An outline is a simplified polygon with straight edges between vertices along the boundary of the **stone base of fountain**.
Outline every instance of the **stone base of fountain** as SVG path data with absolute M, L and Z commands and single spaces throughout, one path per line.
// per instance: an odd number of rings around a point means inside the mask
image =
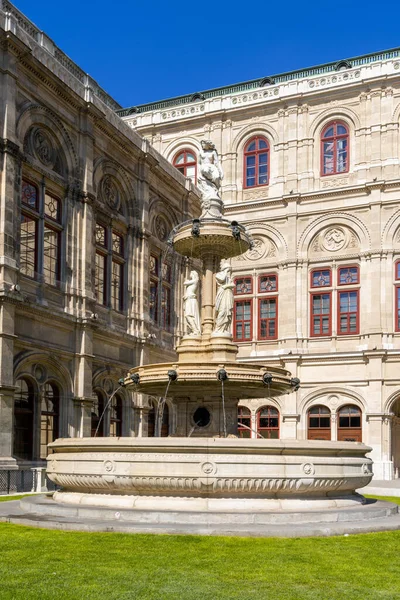
M 371 450 L 363 444 L 344 442 L 259 440 L 231 438 L 71 438 L 58 440 L 49 446 L 53 453 L 48 458 L 48 477 L 63 489 L 54 493 L 56 503 L 138 511 L 206 512 L 225 514 L 225 520 L 236 514 L 278 511 L 302 511 L 350 507 L 362 504 L 364 499 L 354 491 L 368 484 L 372 478 L 372 461 L 364 455 Z

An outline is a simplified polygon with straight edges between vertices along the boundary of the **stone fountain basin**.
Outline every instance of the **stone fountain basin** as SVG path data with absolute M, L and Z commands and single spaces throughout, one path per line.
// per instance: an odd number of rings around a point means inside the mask
M 258 510 L 331 508 L 350 505 L 362 501 L 362 497 L 355 494 L 355 490 L 367 485 L 372 480 L 372 460 L 365 455 L 372 449 L 361 443 L 346 442 L 262 440 L 230 438 L 170 438 L 76 438 L 60 439 L 49 445 L 48 467 L 47 472 L 50 479 L 63 488 L 54 495 L 56 502 L 108 507 L 154 510 L 194 510 L 239 511 Z
M 175 251 L 182 255 L 202 259 L 206 255 L 211 253 L 217 258 L 231 258 L 245 253 L 251 246 L 250 237 L 243 226 L 239 226 L 241 233 L 241 239 L 235 239 L 230 228 L 231 222 L 225 219 L 200 219 L 200 235 L 197 237 L 192 235 L 192 222 L 182 224 L 174 233 L 173 242 Z
M 124 381 L 126 387 L 132 387 L 136 392 L 160 396 L 165 396 L 168 380 L 168 371 L 175 370 L 178 376 L 176 381 L 171 382 L 169 389 L 169 395 L 175 398 L 201 393 L 215 397 L 221 397 L 221 384 L 217 378 L 217 372 L 222 367 L 227 371 L 228 379 L 224 383 L 224 391 L 226 399 L 266 398 L 279 396 L 293 391 L 290 372 L 284 369 L 276 367 L 262 367 L 258 365 L 225 362 L 224 364 L 193 362 L 162 363 L 139 366 L 131 369 Z M 268 371 L 272 376 L 272 382 L 267 386 L 262 379 L 263 374 Z M 138 374 L 140 378 L 139 384 L 133 384 L 130 376 L 134 374 Z

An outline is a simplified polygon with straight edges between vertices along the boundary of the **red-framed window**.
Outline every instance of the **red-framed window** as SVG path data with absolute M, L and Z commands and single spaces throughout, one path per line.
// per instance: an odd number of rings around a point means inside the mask
M 332 121 L 323 130 L 321 136 L 321 176 L 346 173 L 349 169 L 349 130 L 347 125 L 340 121 Z
M 260 340 L 277 339 L 278 335 L 278 297 L 266 297 L 264 298 L 259 298 L 258 313 L 259 320 L 258 329 L 258 337 Z
M 400 285 L 395 286 L 395 329 L 396 331 L 400 331 Z
M 234 340 L 239 342 L 246 341 L 251 341 L 252 337 L 252 320 L 253 316 L 252 309 L 252 298 L 247 300 L 235 300 L 234 307 Z
M 272 406 L 266 406 L 259 409 L 257 413 L 257 433 L 261 435 L 263 438 L 270 439 L 279 439 L 279 413 L 278 409 Z
M 400 280 L 400 260 L 397 260 L 395 264 L 395 281 Z
M 278 276 L 275 274 L 264 274 L 259 276 L 258 281 L 258 293 L 265 293 L 274 292 L 278 291 Z
M 23 178 L 21 188 L 21 211 L 20 234 L 20 273 L 32 278 L 42 277 L 44 282 L 54 286 L 58 285 L 61 275 L 61 249 L 62 219 L 61 200 L 46 190 L 44 184 L 40 187 L 30 181 Z
M 239 438 L 251 438 L 251 411 L 246 407 L 238 406 L 238 434 Z
M 351 334 L 359 334 L 359 290 L 348 290 L 344 291 L 338 291 L 338 335 Z
M 239 295 L 248 294 L 252 293 L 253 289 L 253 278 L 250 276 L 245 276 L 243 277 L 236 277 L 234 280 L 234 284 L 235 286 L 234 291 L 235 295 Z
M 338 426 L 337 434 L 338 441 L 347 441 L 362 442 L 362 433 L 361 410 L 356 405 L 346 405 L 338 410 L 337 426 Z
M 269 181 L 269 144 L 266 138 L 257 135 L 247 142 L 244 151 L 244 188 L 249 188 L 268 185 Z
M 196 184 L 197 176 L 197 161 L 195 153 L 191 150 L 185 149 L 178 152 L 175 156 L 173 160 L 173 165 L 185 176 L 191 178 L 194 184 Z
M 325 293 L 315 293 L 311 294 L 311 330 L 310 334 L 315 337 L 320 336 L 327 336 L 331 335 L 331 309 L 332 305 L 331 298 L 331 292 L 327 292 Z
M 338 270 L 338 286 L 347 285 L 359 284 L 360 280 L 359 275 L 359 267 L 356 265 L 352 266 L 340 267 Z
M 327 268 L 322 269 L 315 269 L 311 271 L 310 278 L 310 284 L 312 288 L 321 287 L 331 287 L 332 283 L 331 269 Z
M 326 406 L 320 405 L 311 407 L 307 413 L 308 425 L 308 439 L 323 440 L 331 440 L 331 412 Z

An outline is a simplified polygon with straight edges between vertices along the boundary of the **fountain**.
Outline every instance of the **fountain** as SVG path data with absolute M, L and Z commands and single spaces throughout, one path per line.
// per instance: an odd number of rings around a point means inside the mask
M 368 484 L 372 477 L 372 460 L 365 455 L 372 449 L 360 443 L 295 440 L 241 439 L 237 437 L 237 408 L 240 398 L 267 398 L 294 392 L 300 387 L 300 381 L 283 368 L 236 362 L 237 348 L 232 336 L 233 292 L 234 287 L 229 259 L 245 252 L 251 247 L 251 239 L 243 225 L 225 219 L 219 191 L 222 175 L 215 146 L 210 141 L 202 141 L 198 184 L 202 194 L 202 213 L 200 218 L 180 225 L 172 232 L 170 241 L 175 251 L 202 264 L 201 278 L 194 268 L 184 283 L 183 302 L 186 332 L 177 348 L 177 359 L 174 363 L 145 365 L 133 368 L 122 383 L 138 392 L 160 398 L 156 426 L 157 433 L 166 397 L 171 397 L 176 408 L 177 421 L 174 435 L 167 438 L 98 438 L 60 439 L 51 444 L 48 459 L 48 477 L 62 488 L 54 494 L 52 507 L 84 507 L 88 516 L 101 513 L 102 518 L 121 518 L 132 522 L 189 524 L 193 519 L 205 524 L 262 523 L 316 520 L 316 511 L 322 511 L 324 520 L 338 520 L 338 511 L 347 511 L 353 521 L 364 500 L 355 490 Z

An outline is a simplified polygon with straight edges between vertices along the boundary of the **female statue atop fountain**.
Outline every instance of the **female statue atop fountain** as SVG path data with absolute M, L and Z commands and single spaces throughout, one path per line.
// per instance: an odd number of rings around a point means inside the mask
M 183 300 L 184 300 L 184 313 L 187 330 L 187 334 L 190 335 L 201 336 L 201 327 L 198 301 L 197 294 L 199 283 L 199 276 L 196 270 L 190 271 L 190 278 L 184 282 L 185 292 Z
M 221 218 L 223 205 L 221 200 L 219 191 L 221 186 L 221 182 L 223 178 L 223 172 L 221 168 L 217 151 L 213 142 L 209 140 L 201 140 L 202 149 L 199 155 L 199 171 L 197 184 L 202 194 L 201 204 L 202 208 L 202 217 Z
M 233 293 L 234 285 L 232 278 L 232 270 L 230 264 L 226 262 L 221 262 L 221 271 L 216 274 L 216 279 L 218 287 L 215 303 L 215 323 L 214 334 L 231 334 L 231 327 L 234 302 L 234 297 Z

